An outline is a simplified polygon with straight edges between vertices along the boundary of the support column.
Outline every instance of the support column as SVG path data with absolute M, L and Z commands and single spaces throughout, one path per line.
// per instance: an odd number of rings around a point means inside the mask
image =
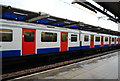
M 118 78 L 120 81 L 120 50 L 118 53 Z M 120 32 L 120 23 L 118 23 L 118 32 Z
M 2 77 L 1 74 L 2 76 L 2 57 L 1 59 L 2 55 L 2 52 L 0 52 L 0 81 L 1 81 Z M 0 20 L 2 18 L 2 6 L 0 4 Z M 3 42 L 0 42 L 0 47 L 2 43 Z M 2 28 L 1 24 L 0 27 L 1 28 Z M 2 49 L 1 47 L 0 49 Z M 1 22 L 2 21 L 0 21 L 0 22 Z

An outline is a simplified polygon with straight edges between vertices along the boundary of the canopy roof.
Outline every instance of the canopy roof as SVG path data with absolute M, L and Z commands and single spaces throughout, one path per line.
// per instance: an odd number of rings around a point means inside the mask
M 75 29 L 89 31 L 100 33 L 115 35 L 120 35 L 120 32 L 110 30 L 99 27 L 94 26 L 86 24 L 82 22 L 78 22 L 70 20 L 57 17 L 50 15 L 49 14 L 40 12 L 38 13 L 30 11 L 22 10 L 23 9 L 14 8 L 10 6 L 5 6 L 1 5 L 2 9 L 2 18 L 5 19 L 19 21 L 27 22 L 31 23 L 40 24 L 48 25 L 52 26 L 61 27 L 73 29 Z

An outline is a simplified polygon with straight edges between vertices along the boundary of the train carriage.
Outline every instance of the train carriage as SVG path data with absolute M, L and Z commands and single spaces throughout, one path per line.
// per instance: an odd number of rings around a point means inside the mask
M 80 50 L 85 49 L 83 50 L 89 49 L 89 50 L 93 49 L 96 51 L 108 50 L 110 46 L 114 47 L 118 45 L 119 44 L 120 46 L 120 37 L 116 36 L 109 35 L 107 34 L 103 34 L 87 31 L 80 30 L 74 29 L 63 28 L 52 26 L 35 24 L 22 22 L 14 21 L 12 21 L 1 19 L 2 23 L 1 22 L 0 24 L 2 24 L 2 29 L 0 29 L 0 33 L 2 38 L 1 40 L 2 44 L 1 47 L 2 47 L 1 51 L 2 53 L 1 57 L 16 57 L 34 55 L 44 55 L 56 53 L 73 51 Z

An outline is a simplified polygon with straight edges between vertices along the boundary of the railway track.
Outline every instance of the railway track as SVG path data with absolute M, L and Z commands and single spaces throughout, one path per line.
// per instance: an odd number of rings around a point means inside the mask
M 3 81 L 4 80 L 8 80 L 19 77 L 31 74 L 35 73 L 40 72 L 51 69 L 63 66 L 74 63 L 81 61 L 86 60 L 97 57 L 109 54 L 115 52 L 120 51 L 120 49 L 115 49 L 117 50 L 114 50 L 102 53 L 94 54 L 96 55 L 87 56 L 80 58 L 69 60 L 61 62 L 54 63 L 46 65 L 44 65 L 36 67 L 29 69 L 25 69 L 20 71 L 8 73 L 1 75 Z

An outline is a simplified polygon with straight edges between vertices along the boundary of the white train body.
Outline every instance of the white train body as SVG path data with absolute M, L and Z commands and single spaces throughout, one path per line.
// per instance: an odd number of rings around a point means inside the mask
M 34 24 L 30 23 L 28 23 L 13 21 L 5 20 L 1 19 L 0 26 L 1 26 L 0 30 L 2 41 L 1 48 L 0 50 L 2 53 L 1 57 L 11 57 L 28 55 L 37 54 L 43 54 L 59 52 L 68 51 L 73 51 L 83 49 L 98 48 L 102 47 L 117 46 L 119 43 L 120 45 L 120 37 L 116 36 L 109 35 L 105 34 L 101 34 L 93 32 L 84 31 L 73 29 L 63 28 L 50 26 Z M 25 36 L 27 39 L 27 34 L 29 39 L 30 35 L 31 36 L 30 40 L 26 39 L 25 40 Z M 32 37 L 33 33 L 35 35 Z M 111 40 L 110 42 L 110 38 L 111 36 Z M 35 41 L 34 42 L 34 43 L 31 42 Z M 25 34 L 26 32 L 26 36 Z

